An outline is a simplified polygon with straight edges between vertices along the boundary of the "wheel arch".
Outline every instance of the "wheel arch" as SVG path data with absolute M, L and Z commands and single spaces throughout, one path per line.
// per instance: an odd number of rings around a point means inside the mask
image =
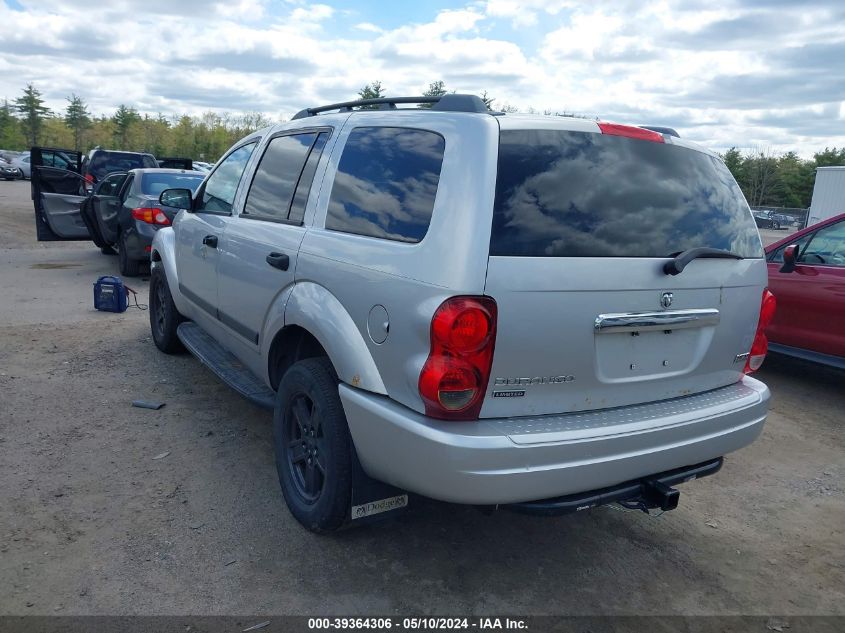
M 156 232 L 150 252 L 151 267 L 163 267 L 172 298 L 179 312 L 184 315 L 189 308 L 180 292 L 178 274 L 175 261 L 175 235 L 171 227 L 165 227 Z
M 375 362 L 363 337 L 349 314 L 337 298 L 326 288 L 313 282 L 302 282 L 295 284 L 285 305 L 283 324 L 274 331 L 266 353 L 269 383 L 275 389 L 285 368 L 291 363 L 303 358 L 324 355 L 330 359 L 340 381 L 361 389 L 385 395 L 387 392 Z M 285 352 L 292 343 L 298 352 L 306 355 L 290 361 Z

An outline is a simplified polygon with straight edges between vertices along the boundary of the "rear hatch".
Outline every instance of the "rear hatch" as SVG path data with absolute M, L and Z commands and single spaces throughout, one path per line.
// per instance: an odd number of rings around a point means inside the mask
M 485 291 L 498 305 L 497 337 L 491 375 L 480 417 L 518 416 L 592 410 L 655 401 L 711 390 L 738 381 L 754 336 L 766 274 L 762 245 L 750 210 L 734 179 L 719 158 L 673 137 L 647 133 L 650 138 L 633 138 L 638 129 L 617 128 L 603 134 L 598 124 L 587 121 L 524 129 L 528 122 L 502 122 L 496 196 Z M 743 259 L 693 259 L 679 275 L 666 274 L 664 267 L 677 253 L 700 247 L 727 250 Z

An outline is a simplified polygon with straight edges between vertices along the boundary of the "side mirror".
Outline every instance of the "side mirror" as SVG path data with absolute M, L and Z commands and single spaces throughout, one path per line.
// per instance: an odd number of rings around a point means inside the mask
M 184 188 L 172 188 L 162 191 L 159 197 L 160 204 L 176 208 L 190 211 L 192 208 L 192 193 L 190 189 Z
M 778 272 L 785 273 L 792 273 L 795 269 L 799 253 L 799 244 L 793 244 L 786 247 L 783 252 L 783 265 Z

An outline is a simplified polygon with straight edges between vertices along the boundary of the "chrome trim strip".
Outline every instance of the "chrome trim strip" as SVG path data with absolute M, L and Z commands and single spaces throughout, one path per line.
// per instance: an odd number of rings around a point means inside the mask
M 613 333 L 658 330 L 670 330 L 688 328 L 694 328 L 718 325 L 720 318 L 719 309 L 688 309 L 681 310 L 658 312 L 615 313 L 607 314 L 601 314 L 596 317 L 594 325 L 596 333 Z

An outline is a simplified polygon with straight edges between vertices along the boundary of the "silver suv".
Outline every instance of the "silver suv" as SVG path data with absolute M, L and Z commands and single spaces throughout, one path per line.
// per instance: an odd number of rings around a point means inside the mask
M 151 255 L 150 313 L 153 339 L 168 354 L 186 347 L 241 394 L 273 410 L 276 462 L 283 492 L 293 516 L 312 531 L 329 531 L 401 510 L 412 492 L 445 501 L 557 515 L 616 501 L 631 507 L 673 509 L 679 501 L 674 484 L 715 473 L 725 455 L 755 440 L 767 415 L 768 388 L 748 375 L 760 366 L 766 353 L 765 327 L 775 308 L 754 216 L 719 157 L 663 128 L 648 129 L 565 117 L 526 117 L 490 112 L 477 96 L 449 95 L 439 98 L 376 99 L 303 110 L 290 121 L 252 134 L 229 149 L 197 191 L 167 189 L 159 201 L 182 209 L 170 227 L 156 232 Z M 396 107 L 413 101 L 430 107 Z

